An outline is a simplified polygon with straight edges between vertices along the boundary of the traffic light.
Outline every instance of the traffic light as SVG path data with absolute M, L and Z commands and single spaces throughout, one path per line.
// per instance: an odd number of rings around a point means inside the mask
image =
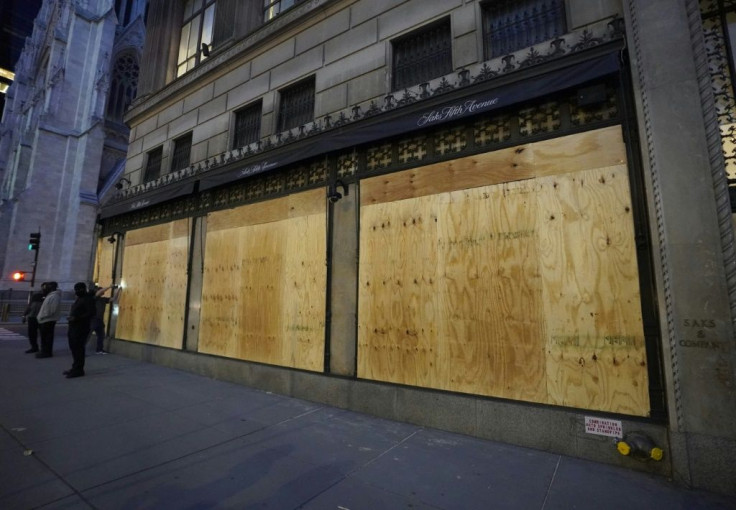
M 12 280 L 16 282 L 25 281 L 26 277 L 26 272 L 22 271 L 16 271 L 12 273 Z
M 28 250 L 38 250 L 39 248 L 41 235 L 39 231 L 35 233 L 31 233 L 30 236 L 28 244 Z

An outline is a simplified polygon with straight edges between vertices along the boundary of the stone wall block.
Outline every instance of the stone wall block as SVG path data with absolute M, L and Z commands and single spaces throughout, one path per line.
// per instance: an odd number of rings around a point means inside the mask
M 385 76 L 386 56 L 386 46 L 382 43 L 378 43 L 369 46 L 351 55 L 345 60 L 338 60 L 324 66 L 317 75 L 317 90 L 323 90 L 340 83 L 349 82 L 350 88 L 356 80 L 361 80 L 365 74 L 380 69 L 381 74 Z M 381 92 L 385 92 L 383 84 Z
M 318 47 L 304 53 L 297 58 L 289 60 L 271 70 L 271 80 L 270 85 L 272 90 L 302 79 L 315 72 L 323 66 L 323 51 L 322 47 Z
M 403 4 L 389 13 L 379 16 L 379 40 L 391 39 L 411 30 L 418 28 L 422 25 L 441 18 L 451 12 L 456 8 L 462 5 L 462 0 L 431 0 L 420 2 L 408 2 Z
M 269 89 L 269 75 L 264 74 L 260 76 L 247 81 L 229 91 L 227 95 L 227 109 L 232 110 L 238 108 L 247 104 L 266 93 Z
M 295 54 L 295 43 L 291 38 L 282 43 L 270 48 L 265 52 L 253 59 L 251 65 L 251 76 L 255 77 L 268 72 L 272 69 L 280 64 L 287 62 L 293 58 Z
M 202 86 L 203 87 L 198 88 L 191 94 L 184 99 L 183 113 L 186 113 L 194 109 L 211 100 L 214 96 L 214 83 L 210 83 Z
M 327 18 L 316 25 L 311 27 L 296 35 L 295 40 L 296 47 L 294 52 L 298 55 L 306 51 L 324 43 L 340 34 L 349 30 L 350 26 L 350 13 L 349 9 L 345 9 Z
M 214 96 L 216 97 L 229 92 L 241 85 L 249 81 L 251 77 L 251 72 L 250 61 L 235 68 L 216 80 L 214 84 Z
M 377 42 L 378 27 L 376 18 L 354 28 L 347 32 L 331 39 L 325 43 L 324 47 L 325 63 L 331 63 L 344 58 L 361 50 Z
M 623 10 L 621 0 L 568 0 L 567 5 L 568 29 L 572 30 L 618 14 L 623 16 Z
M 193 144 L 213 137 L 222 133 L 227 133 L 229 126 L 229 114 L 225 113 L 206 122 L 198 125 L 194 128 L 193 137 Z

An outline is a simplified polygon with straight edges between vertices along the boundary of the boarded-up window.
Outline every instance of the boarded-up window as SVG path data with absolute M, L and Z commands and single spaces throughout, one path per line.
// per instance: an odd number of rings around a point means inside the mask
M 188 219 L 126 232 L 118 319 L 115 336 L 127 340 L 174 348 L 182 348 L 187 284 Z
M 648 378 L 631 201 L 625 148 L 619 126 L 520 146 L 361 181 L 358 359 L 358 377 L 460 392 L 642 416 L 649 414 Z
M 324 189 L 317 189 L 273 200 L 208 214 L 200 325 L 199 352 L 314 371 L 324 370 L 326 258 L 326 217 Z

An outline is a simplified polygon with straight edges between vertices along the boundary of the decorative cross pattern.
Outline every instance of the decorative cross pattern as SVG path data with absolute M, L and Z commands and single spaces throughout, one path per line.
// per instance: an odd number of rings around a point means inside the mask
M 338 177 L 342 178 L 352 176 L 357 173 L 357 169 L 358 163 L 357 154 L 354 150 L 353 152 L 339 156 L 337 163 L 337 173 Z
M 435 144 L 434 149 L 436 154 L 443 154 L 456 153 L 464 150 L 467 146 L 467 142 L 464 127 L 457 127 L 446 130 L 439 131 L 435 136 Z
M 427 154 L 426 143 L 426 137 L 422 136 L 400 141 L 398 145 L 398 159 L 400 163 L 407 163 L 413 161 L 420 161 L 424 159 Z
M 369 148 L 367 152 L 367 169 L 370 171 L 389 167 L 392 163 L 392 147 L 390 143 L 387 143 L 380 146 Z
M 523 136 L 527 136 L 550 132 L 558 130 L 561 126 L 560 117 L 559 103 L 555 102 L 547 102 L 542 104 L 523 109 L 519 111 L 519 134 Z
M 510 117 L 507 115 L 499 115 L 494 117 L 483 119 L 475 123 L 474 128 L 474 141 L 476 145 L 483 146 L 505 142 L 511 138 L 511 132 Z
M 594 122 L 605 121 L 611 119 L 615 119 L 619 114 L 616 92 L 610 85 L 606 91 L 606 99 L 602 102 L 587 106 L 578 106 L 574 96 L 569 99 L 570 116 L 570 120 L 573 125 L 578 126 L 586 125 Z
M 329 163 L 327 159 L 322 159 L 324 160 L 317 161 L 311 164 L 309 168 L 309 184 L 311 185 L 323 182 L 326 182 L 329 174 Z

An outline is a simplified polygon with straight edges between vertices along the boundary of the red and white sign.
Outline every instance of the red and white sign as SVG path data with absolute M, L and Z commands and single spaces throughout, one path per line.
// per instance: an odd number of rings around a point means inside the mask
M 610 437 L 623 438 L 622 421 L 616 420 L 585 416 L 585 432 L 591 434 L 601 435 Z

